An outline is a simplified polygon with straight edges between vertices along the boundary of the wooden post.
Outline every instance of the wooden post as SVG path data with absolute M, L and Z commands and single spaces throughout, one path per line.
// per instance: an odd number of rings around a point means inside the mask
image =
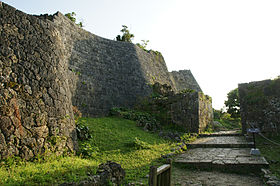
M 172 163 L 171 159 L 168 159 L 168 164 L 165 164 L 161 166 L 158 168 L 155 166 L 150 167 L 149 178 L 149 186 L 171 186 L 171 177 Z
M 172 174 L 171 176 L 172 170 L 172 159 L 169 158 L 168 161 L 168 163 L 170 166 L 168 173 L 168 185 L 170 186 L 171 184 L 171 180 Z
M 152 166 L 150 169 L 149 178 L 149 186 L 157 186 L 157 167 L 156 166 Z

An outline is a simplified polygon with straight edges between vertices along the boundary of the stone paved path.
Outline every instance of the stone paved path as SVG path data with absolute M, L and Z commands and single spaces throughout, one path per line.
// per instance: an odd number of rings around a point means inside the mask
M 201 147 L 210 148 L 208 147 L 217 148 L 251 148 L 253 147 L 253 143 L 251 142 L 247 142 L 243 136 L 217 136 L 213 137 L 209 136 L 210 137 L 205 137 L 199 138 L 195 141 L 187 145 L 190 148 L 197 148 Z
M 208 172 L 210 171 L 205 171 L 189 170 L 183 169 L 176 167 L 173 168 L 172 181 L 174 186 L 262 186 L 264 185 L 261 178 L 258 177 L 254 175 L 247 175 L 233 174 L 225 173 L 214 171 Z
M 249 174 L 251 173 L 260 171 L 261 168 L 268 167 L 267 161 L 261 156 L 254 156 L 250 155 L 250 151 L 253 144 L 251 142 L 247 142 L 244 137 L 237 134 L 229 133 L 231 134 L 208 135 L 205 137 L 198 138 L 195 142 L 188 144 L 188 150 L 185 152 L 175 157 L 174 162 L 175 165 L 186 165 L 199 168 L 203 170 L 204 167 L 207 170 L 216 170 L 222 172 L 240 172 Z M 258 180 L 256 184 L 253 180 L 251 185 L 260 185 Z M 218 175 L 216 178 L 218 182 L 222 182 Z M 212 171 L 208 173 L 211 175 Z M 193 185 L 191 184 L 184 184 L 187 185 Z M 227 175 L 233 175 L 232 173 Z M 209 179 L 213 177 L 209 176 Z M 196 183 L 206 182 L 204 181 Z M 245 185 L 248 182 L 244 182 Z M 226 183 L 223 185 L 228 185 Z M 236 184 L 229 184 L 234 185 Z

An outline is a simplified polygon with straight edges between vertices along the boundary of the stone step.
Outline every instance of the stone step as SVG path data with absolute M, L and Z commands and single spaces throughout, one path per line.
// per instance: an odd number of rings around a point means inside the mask
M 240 130 L 230 130 L 226 131 L 222 131 L 206 134 L 199 134 L 199 137 L 209 137 L 224 136 L 241 136 L 243 135 Z
M 199 137 L 213 137 L 228 136 L 243 136 L 243 134 L 241 133 L 212 133 L 208 134 L 199 134 Z
M 187 148 L 189 149 L 198 148 L 253 148 L 254 146 L 253 142 L 248 142 L 250 143 L 242 144 L 187 144 Z
M 199 138 L 195 141 L 191 143 L 187 144 L 187 147 L 191 149 L 192 148 L 253 148 L 253 142 L 250 142 L 246 141 L 244 136 L 220 136 L 216 137 L 205 137 Z
M 233 172 L 242 172 L 246 173 L 251 172 L 259 172 L 263 168 L 267 168 L 269 164 L 264 157 L 260 156 L 254 156 L 250 155 L 250 148 L 241 148 L 243 149 L 235 148 L 196 148 L 194 149 L 189 149 L 185 152 L 175 157 L 173 161 L 174 163 L 187 166 L 203 169 L 219 170 Z

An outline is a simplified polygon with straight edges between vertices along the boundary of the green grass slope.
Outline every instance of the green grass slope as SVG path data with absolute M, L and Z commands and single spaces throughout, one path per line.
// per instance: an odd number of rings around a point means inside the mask
M 136 180 L 143 180 L 147 181 L 146 175 L 148 174 L 150 165 L 158 165 L 163 163 L 160 157 L 164 154 L 169 153 L 173 145 L 169 142 L 162 139 L 156 134 L 148 133 L 136 126 L 135 122 L 119 118 L 109 117 L 104 118 L 81 118 L 80 121 L 89 127 L 92 137 L 91 139 L 85 142 L 80 142 L 81 151 L 89 155 L 86 157 L 70 155 L 62 157 L 51 156 L 39 157 L 32 162 L 27 162 L 13 158 L 8 159 L 0 163 L 0 185 L 48 185 L 53 184 L 55 185 L 66 182 L 77 182 L 86 178 L 88 174 L 95 174 L 98 165 L 107 161 L 113 161 L 119 163 L 126 170 L 126 182 L 133 182 Z

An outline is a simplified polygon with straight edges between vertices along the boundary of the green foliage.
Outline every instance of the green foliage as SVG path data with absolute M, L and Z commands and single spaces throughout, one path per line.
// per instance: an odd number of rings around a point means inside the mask
M 78 25 L 79 27 L 83 27 L 83 23 L 81 22 L 76 23 L 76 14 L 77 13 L 73 12 L 71 13 L 67 13 L 64 15 L 72 21 L 73 22 L 77 24 L 75 25 Z
M 227 101 L 226 99 L 225 104 L 227 108 L 227 112 L 232 115 L 230 116 L 234 118 L 239 118 L 240 116 L 240 102 L 239 97 L 238 88 L 235 89 L 231 91 L 227 94 Z
M 116 116 L 131 120 L 136 121 L 138 126 L 143 127 L 145 127 L 146 130 L 153 131 L 157 130 L 159 127 L 158 121 L 157 121 L 155 117 L 148 113 L 139 111 L 136 111 L 124 108 L 112 108 L 110 112 L 112 116 Z
M 173 146 L 166 141 L 154 134 L 146 132 L 139 128 L 134 121 L 113 117 L 108 117 L 106 118 L 82 118 L 90 129 L 93 138 L 88 141 L 93 146 L 98 147 L 100 151 L 96 157 L 96 159 L 102 162 L 105 162 L 109 160 L 115 162 L 120 163 L 126 172 L 126 179 L 129 181 L 134 181 L 140 178 L 145 178 L 149 171 L 149 166 L 162 163 L 162 161 L 160 158 L 162 154 L 169 153 Z M 151 146 L 148 148 L 146 147 Z
M 183 89 L 185 90 L 181 90 L 180 93 L 192 93 L 197 92 L 195 90 L 191 89 Z
M 218 120 L 222 118 L 221 117 L 223 113 L 223 112 L 224 111 L 220 110 L 213 109 L 214 120 Z
M 122 35 L 123 36 L 118 35 L 116 38 L 117 41 L 120 41 L 132 43 L 132 39 L 134 38 L 134 35 L 129 32 L 131 31 L 129 31 L 127 26 L 126 25 L 122 25 L 123 28 L 121 29 Z
M 153 147 L 147 143 L 143 141 L 142 141 L 136 137 L 135 136 L 135 140 L 133 142 L 133 146 L 137 149 L 139 150 L 144 149 L 150 149 Z
M 191 133 L 186 133 L 181 136 L 181 141 L 186 142 L 184 143 L 189 143 L 195 141 L 198 135 L 199 134 Z
M 257 136 L 256 138 L 256 142 L 257 148 L 259 148 L 261 152 L 261 153 L 266 159 L 269 163 L 269 168 L 273 174 L 279 178 L 280 180 L 280 158 L 279 153 L 280 155 L 280 149 L 278 145 L 272 144 L 260 136 Z M 272 140 L 276 142 L 280 143 L 280 135 L 277 135 L 273 136 L 265 136 Z
M 96 157 L 99 151 L 99 148 L 95 146 L 88 142 L 82 142 L 84 143 L 80 143 L 79 146 L 79 150 L 78 154 L 84 156 L 82 157 L 94 158 Z
M 241 119 L 239 118 L 234 118 L 228 113 L 221 110 L 217 110 L 213 109 L 214 117 L 215 125 L 210 128 L 209 127 L 210 132 L 218 131 L 222 130 L 226 130 L 241 129 Z
M 93 137 L 92 136 L 92 134 L 91 136 L 88 126 L 87 127 L 83 121 L 77 121 L 76 126 L 77 135 L 78 139 L 82 141 L 88 140 Z
M 149 52 L 153 52 L 156 56 L 162 56 L 161 52 L 153 50 L 149 50 Z
M 29 161 L 19 160 L 12 158 L 9 159 L 9 165 L 5 166 L 4 167 L 1 161 L 0 172 L 0 185 L 58 185 L 66 181 L 71 182 L 76 182 L 82 180 L 86 178 L 88 174 L 93 174 L 96 170 L 98 165 L 96 161 L 91 161 L 74 156 L 61 157 L 54 154 L 46 156 L 43 160 L 37 161 L 39 160 Z
M 141 40 L 142 42 L 142 44 L 138 43 L 136 43 L 137 46 L 146 51 L 148 51 L 146 48 L 148 44 L 149 40 Z
M 90 139 L 85 142 L 80 142 L 81 152 L 80 156 L 76 156 L 72 155 L 68 156 L 61 156 L 57 157 L 56 154 L 47 157 L 53 157 L 49 159 L 38 156 L 37 160 L 32 162 L 28 162 L 20 160 L 11 159 L 6 162 L 0 162 L 0 185 L 59 185 L 66 182 L 78 182 L 96 173 L 97 168 L 99 164 L 104 163 L 110 160 L 119 163 L 126 170 L 126 182 L 135 182 L 136 180 L 143 179 L 147 185 L 147 180 L 146 175 L 148 174 L 150 166 L 154 165 L 158 166 L 165 162 L 161 159 L 161 155 L 170 153 L 175 144 L 171 144 L 167 141 L 162 139 L 156 134 L 148 133 L 137 127 L 134 121 L 113 117 L 108 117 L 106 118 L 81 118 L 79 121 L 89 128 L 92 136 Z M 128 144 L 138 144 L 141 148 L 137 149 L 133 146 L 129 146 Z M 147 144 L 151 148 L 146 148 Z M 136 138 L 141 140 L 136 141 Z

